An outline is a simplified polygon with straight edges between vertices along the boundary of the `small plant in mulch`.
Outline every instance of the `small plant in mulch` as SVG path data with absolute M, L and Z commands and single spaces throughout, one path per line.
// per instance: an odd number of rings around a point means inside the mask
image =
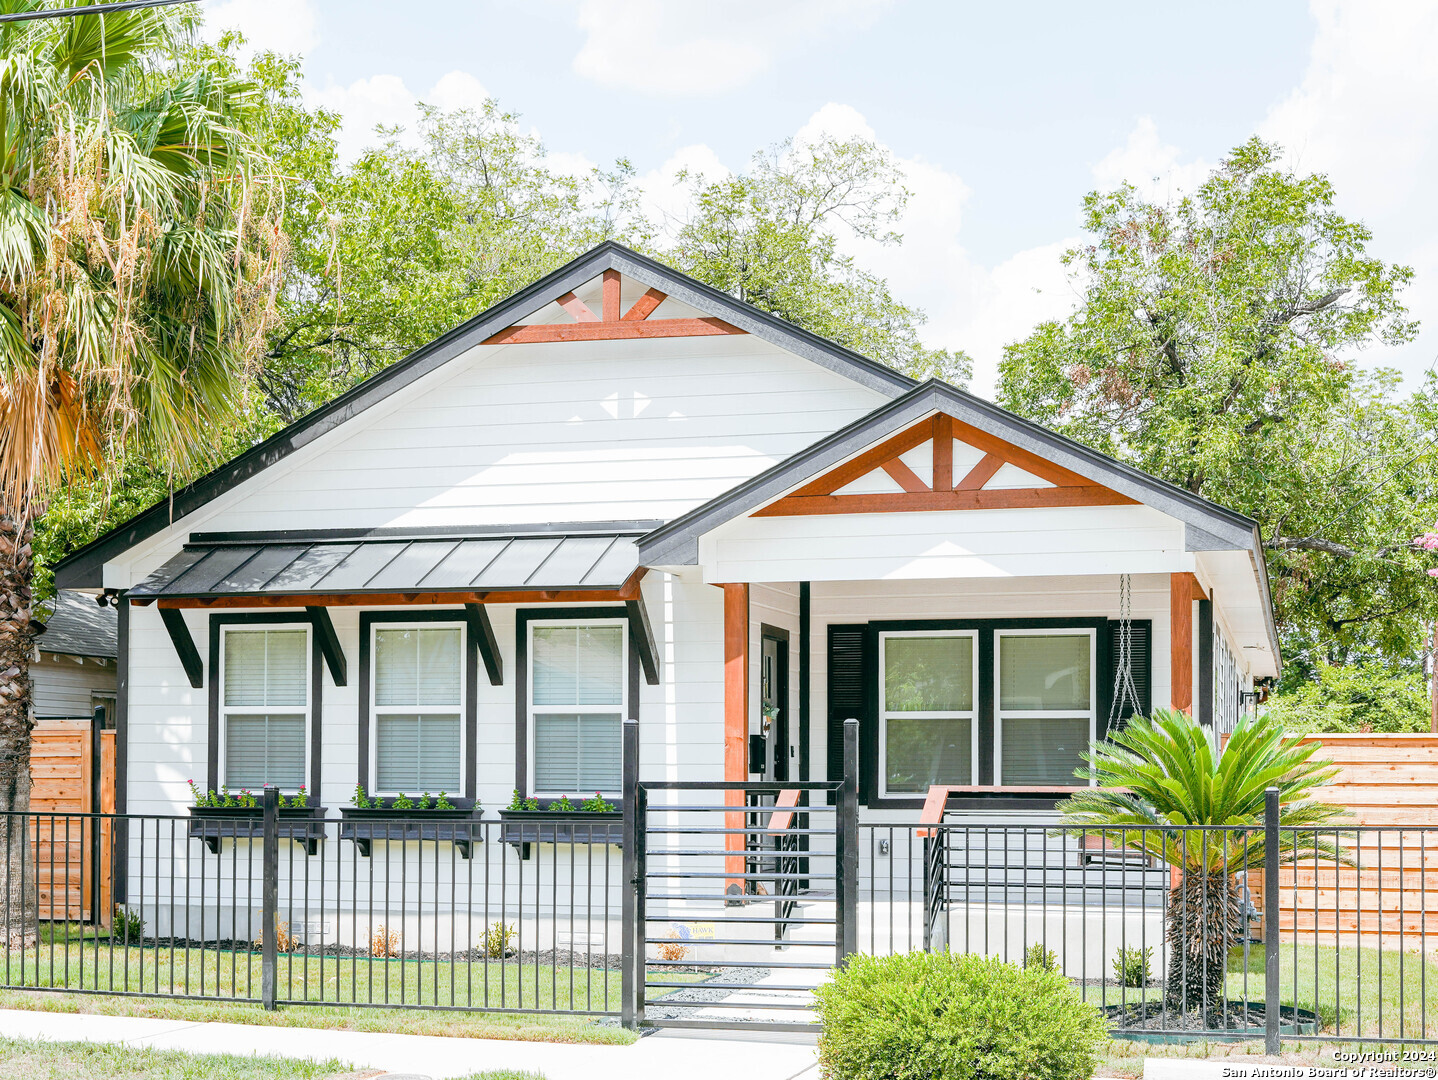
M 137 911 L 132 911 L 120 903 L 115 908 L 111 934 L 112 940 L 118 938 L 121 944 L 138 943 L 143 939 L 145 924 L 143 919 Z
M 584 801 L 580 808 L 583 812 L 605 813 L 612 812 L 616 809 L 614 805 L 602 797 L 599 792 L 595 792 L 593 797 Z
M 300 943 L 290 932 L 288 921 L 279 920 L 277 924 L 276 933 L 276 947 L 278 952 L 287 953 L 294 951 Z M 262 928 L 255 938 L 253 943 L 256 949 L 262 949 L 264 942 L 264 932 Z
M 398 932 L 389 930 L 385 924 L 380 924 L 375 927 L 372 935 L 370 949 L 370 954 L 377 958 L 393 958 L 400 956 L 400 936 Z
M 671 931 L 667 937 L 672 940 L 659 943 L 656 950 L 659 959 L 672 962 L 683 961 L 689 956 L 689 947 L 681 943 L 679 931 Z
M 1057 971 L 1059 967 L 1058 958 L 1055 952 L 1046 948 L 1040 943 L 1034 943 L 1025 949 L 1023 967 L 1046 971 Z
M 1121 986 L 1138 988 L 1147 986 L 1151 980 L 1151 963 L 1153 947 L 1120 947 L 1113 961 L 1114 978 Z
M 500 921 L 496 921 L 490 925 L 485 934 L 485 951 L 488 958 L 501 959 L 511 954 L 510 944 L 516 934 L 513 924 L 507 925 Z

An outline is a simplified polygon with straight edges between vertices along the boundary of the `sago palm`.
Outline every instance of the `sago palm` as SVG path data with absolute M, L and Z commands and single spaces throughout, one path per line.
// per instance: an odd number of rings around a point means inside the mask
M 28 807 L 32 590 L 31 528 L 49 490 L 69 476 L 95 472 L 131 449 L 180 471 L 213 444 L 212 424 L 232 411 L 272 304 L 280 255 L 280 196 L 267 161 L 243 132 L 247 116 L 262 104 L 253 88 L 229 78 L 211 57 L 185 45 L 195 17 L 151 9 L 0 24 L 0 812 Z M 0 0 L 0 12 L 37 9 L 34 0 Z M 13 873 L 5 886 L 18 901 Z
M 1266 717 L 1240 722 L 1221 751 L 1214 732 L 1184 713 L 1160 710 L 1151 718 L 1134 717 L 1126 727 L 1090 748 L 1077 775 L 1098 785 L 1075 793 L 1063 807 L 1065 827 L 1101 836 L 1115 846 L 1143 851 L 1179 871 L 1169 897 L 1167 920 L 1167 998 L 1174 1007 L 1212 1012 L 1223 994 L 1229 948 L 1242 941 L 1246 931 L 1236 874 L 1263 868 L 1267 852 L 1264 831 L 1265 789 L 1277 787 L 1280 805 L 1279 862 L 1290 863 L 1304 857 L 1342 858 L 1333 842 L 1333 825 L 1344 813 L 1342 808 L 1311 797 L 1337 773 L 1331 762 L 1315 759 L 1320 743 L 1302 743 Z

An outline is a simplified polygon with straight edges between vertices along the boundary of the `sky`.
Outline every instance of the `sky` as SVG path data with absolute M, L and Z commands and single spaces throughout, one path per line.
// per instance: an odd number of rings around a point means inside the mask
M 417 100 L 451 109 L 494 97 L 544 140 L 554 167 L 578 170 L 624 157 L 634 163 L 653 210 L 676 206 L 672 175 L 683 166 L 712 177 L 743 168 L 753 153 L 789 137 L 862 134 L 886 146 L 905 170 L 910 198 L 898 246 L 849 245 L 863 266 L 886 277 L 896 295 L 930 315 L 920 335 L 929 346 L 964 349 L 976 361 L 972 390 L 991 396 L 1003 345 L 1072 309 L 1076 296 L 1059 256 L 1078 241 L 1082 195 L 1128 180 L 1159 199 L 1192 190 L 1229 149 L 1256 133 L 1285 147 L 1292 168 L 1331 176 L 1341 211 L 1372 228 L 1371 254 L 1416 269 L 1406 300 L 1424 328 L 1412 345 L 1365 350 L 1361 364 L 1398 368 L 1414 387 L 1438 356 L 1438 201 L 1429 190 L 1438 166 L 1437 4 L 1420 0 L 1205 0 L 1203 4 L 1032 2 L 1012 5 L 949 0 L 419 0 L 202 0 L 209 34 L 236 27 L 257 47 L 303 55 L 308 98 L 343 113 L 342 152 L 352 157 L 373 139 L 374 124 L 412 124 Z

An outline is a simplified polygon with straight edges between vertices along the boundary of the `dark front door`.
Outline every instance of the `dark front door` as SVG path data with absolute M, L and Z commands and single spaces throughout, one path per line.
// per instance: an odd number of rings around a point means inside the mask
M 790 774 L 790 758 L 792 753 L 789 735 L 788 635 L 786 631 L 766 626 L 763 630 L 761 642 L 761 732 L 764 738 L 765 757 L 762 775 L 764 779 L 774 781 L 788 781 Z

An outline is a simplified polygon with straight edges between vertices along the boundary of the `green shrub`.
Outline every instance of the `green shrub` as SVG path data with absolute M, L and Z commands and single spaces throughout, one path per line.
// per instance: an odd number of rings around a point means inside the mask
M 138 911 L 133 911 L 122 905 L 116 903 L 111 933 L 112 941 L 118 940 L 122 944 L 140 944 L 143 939 L 145 923 Z
M 1153 951 L 1152 947 L 1140 948 L 1136 946 L 1129 948 L 1119 947 L 1113 963 L 1113 970 L 1116 981 L 1123 987 L 1144 987 L 1151 981 L 1151 960 Z
M 1083 1001 L 1069 981 L 1057 972 L 1036 967 L 1020 968 L 993 958 L 945 953 L 912 953 L 882 957 L 855 956 L 816 992 L 816 1008 L 824 1029 L 819 1042 L 820 1065 L 827 1080 L 1087 1080 L 1097 1067 L 1097 1050 L 1108 1040 L 1108 1028 L 1096 1007 Z
M 1040 943 L 1034 943 L 1025 950 L 1023 965 L 1026 968 L 1035 968 L 1047 971 L 1057 971 L 1059 966 L 1056 953 L 1047 949 Z
M 512 924 L 507 925 L 500 921 L 496 921 L 490 925 L 485 934 L 485 947 L 486 955 L 491 958 L 500 959 L 507 957 L 510 952 L 510 946 L 516 932 Z
M 1371 732 L 1380 733 L 1427 732 L 1431 726 L 1431 709 L 1421 672 L 1394 671 L 1377 664 L 1343 666 L 1320 665 L 1312 679 L 1273 696 L 1266 707 L 1267 712 L 1290 734 Z

